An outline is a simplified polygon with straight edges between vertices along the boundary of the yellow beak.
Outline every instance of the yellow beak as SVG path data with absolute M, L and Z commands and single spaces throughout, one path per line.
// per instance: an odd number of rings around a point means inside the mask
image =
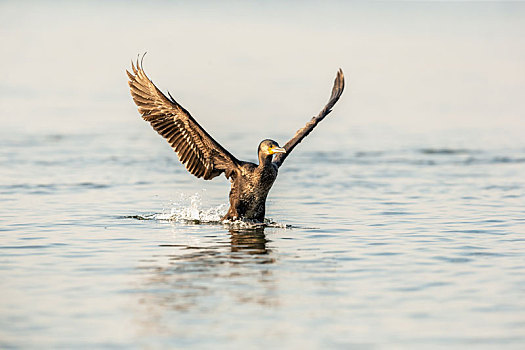
M 269 153 L 271 154 L 280 153 L 286 153 L 286 150 L 284 148 L 278 147 L 273 147 L 269 149 Z

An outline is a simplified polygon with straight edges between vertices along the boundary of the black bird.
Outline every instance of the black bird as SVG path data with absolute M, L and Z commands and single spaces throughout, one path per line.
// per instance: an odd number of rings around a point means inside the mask
M 258 153 L 259 165 L 239 160 L 212 138 L 183 107 L 176 102 L 168 91 L 168 97 L 162 93 L 146 75 L 138 59 L 136 66 L 132 63 L 133 74 L 126 70 L 128 75 L 131 94 L 140 114 L 144 120 L 148 121 L 157 132 L 167 140 L 189 172 L 197 177 L 209 180 L 223 173 L 232 183 L 229 196 L 230 206 L 228 212 L 221 220 L 241 220 L 264 223 L 266 198 L 278 174 L 278 169 L 289 154 L 314 128 L 331 110 L 342 94 L 344 87 L 344 76 L 342 70 L 338 71 L 329 101 L 317 116 L 312 118 L 305 126 L 297 131 L 294 137 L 287 142 L 282 148 L 273 140 L 266 139 L 259 144 Z

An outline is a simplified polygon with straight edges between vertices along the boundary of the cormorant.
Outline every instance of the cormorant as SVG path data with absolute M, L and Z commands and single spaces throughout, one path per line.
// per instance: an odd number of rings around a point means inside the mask
M 266 198 L 278 174 L 278 169 L 289 154 L 314 128 L 318 123 L 326 117 L 340 97 L 344 88 L 344 76 L 342 70 L 338 70 L 330 98 L 328 102 L 318 115 L 314 117 L 302 128 L 297 131 L 294 137 L 281 148 L 275 141 L 268 139 L 262 141 L 258 147 L 258 153 L 259 165 L 239 160 L 212 138 L 183 107 L 176 102 L 168 91 L 168 97 L 162 93 L 146 75 L 141 64 L 137 61 L 136 66 L 132 63 L 133 74 L 126 70 L 128 75 L 131 94 L 140 114 L 144 120 L 148 121 L 157 132 L 167 140 L 189 172 L 197 177 L 209 180 L 223 173 L 232 183 L 229 198 L 230 206 L 227 213 L 221 220 L 244 220 L 264 223 Z

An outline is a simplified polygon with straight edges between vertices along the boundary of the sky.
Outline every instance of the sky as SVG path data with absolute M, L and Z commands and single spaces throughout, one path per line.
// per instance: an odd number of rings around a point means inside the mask
M 45 1 L 2 1 L 0 5 L 0 37 L 2 76 L 0 83 L 0 122 L 4 132 L 83 132 L 111 127 L 132 128 L 141 122 L 129 95 L 125 72 L 138 54 L 147 52 L 143 65 L 150 77 L 163 91 L 167 90 L 208 129 L 221 134 L 225 126 L 243 131 L 257 123 L 261 134 L 275 130 L 290 133 L 319 111 L 327 100 L 337 68 L 342 68 L 346 78 L 346 91 L 337 107 L 338 119 L 324 127 L 342 135 L 351 128 L 375 125 L 411 129 L 495 128 L 525 131 L 525 2 L 369 2 L 319 1 L 293 2 L 263 1 L 243 2 L 135 1 L 91 2 Z

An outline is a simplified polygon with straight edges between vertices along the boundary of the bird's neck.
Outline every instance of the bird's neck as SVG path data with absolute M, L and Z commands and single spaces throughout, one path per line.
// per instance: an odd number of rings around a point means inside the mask
M 271 164 L 273 155 L 266 155 L 262 153 L 259 153 L 259 167 L 263 168 L 268 166 Z

